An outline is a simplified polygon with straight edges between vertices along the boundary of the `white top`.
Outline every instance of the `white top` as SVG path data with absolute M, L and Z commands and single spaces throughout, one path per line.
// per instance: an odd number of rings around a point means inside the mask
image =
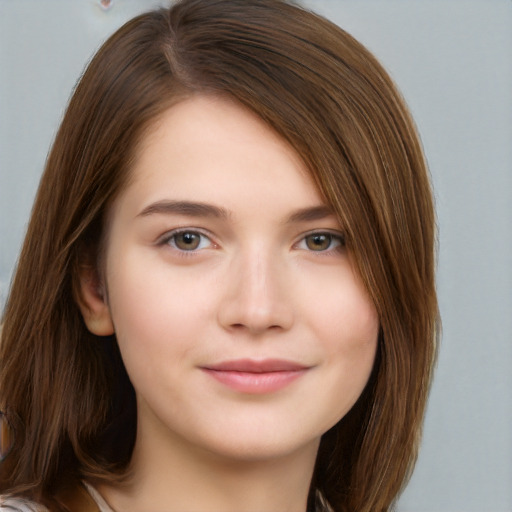
M 31 501 L 20 498 L 4 498 L 0 495 L 0 512 L 50 512 L 46 508 Z M 83 484 L 98 507 L 100 512 L 114 512 L 97 490 L 85 482 Z M 325 499 L 322 494 L 317 491 L 316 494 L 316 506 L 315 510 L 326 512 L 334 512 L 333 508 L 328 503 Z
M 9 512 L 50 512 L 45 507 L 34 502 L 21 498 L 4 498 L 0 496 L 0 511 Z M 95 489 L 84 481 L 84 485 L 88 492 L 99 508 L 100 512 L 114 512 L 110 506 L 106 502 L 96 489 Z
M 83 482 L 84 485 L 94 501 L 95 501 L 100 511 L 101 512 L 114 512 L 113 510 L 107 503 L 97 490 L 86 482 Z

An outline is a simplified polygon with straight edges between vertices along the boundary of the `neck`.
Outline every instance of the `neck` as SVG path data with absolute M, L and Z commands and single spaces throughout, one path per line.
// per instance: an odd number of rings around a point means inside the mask
M 99 490 L 115 511 L 128 510 L 133 512 L 179 510 L 183 512 L 201 511 L 208 512 L 253 512 L 257 511 L 276 512 L 305 512 L 318 446 L 317 442 L 281 456 L 264 459 L 238 459 L 219 456 L 195 447 L 191 447 L 182 441 L 163 447 L 162 443 L 136 443 L 131 465 L 130 477 L 124 484 L 116 486 L 101 486 Z

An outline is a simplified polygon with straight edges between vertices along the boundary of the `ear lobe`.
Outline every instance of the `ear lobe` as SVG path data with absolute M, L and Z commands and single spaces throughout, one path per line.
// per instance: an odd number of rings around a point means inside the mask
M 80 266 L 79 273 L 80 292 L 78 299 L 78 304 L 87 327 L 90 332 L 98 336 L 107 336 L 111 335 L 115 332 L 103 284 L 99 278 L 97 270 L 89 265 Z

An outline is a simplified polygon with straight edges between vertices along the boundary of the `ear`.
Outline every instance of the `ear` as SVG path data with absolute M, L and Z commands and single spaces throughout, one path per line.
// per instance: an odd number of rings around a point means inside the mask
M 104 285 L 99 277 L 98 272 L 95 268 L 89 265 L 82 265 L 79 270 L 79 292 L 78 303 L 86 325 L 90 332 L 98 336 L 107 336 L 111 335 L 115 332 L 108 304 L 107 297 Z

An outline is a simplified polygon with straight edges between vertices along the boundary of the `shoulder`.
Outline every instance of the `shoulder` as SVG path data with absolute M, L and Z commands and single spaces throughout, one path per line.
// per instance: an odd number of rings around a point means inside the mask
M 0 512 L 49 512 L 46 508 L 36 503 L 22 498 L 6 497 L 0 496 Z

